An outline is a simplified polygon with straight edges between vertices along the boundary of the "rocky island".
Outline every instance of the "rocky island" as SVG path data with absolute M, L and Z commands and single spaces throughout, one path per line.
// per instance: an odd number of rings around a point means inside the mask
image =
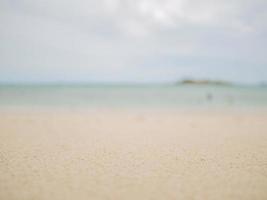
M 193 79 L 184 79 L 184 80 L 177 82 L 177 84 L 190 85 L 220 85 L 225 86 L 232 85 L 232 83 L 226 81 L 216 80 L 201 79 L 197 80 Z

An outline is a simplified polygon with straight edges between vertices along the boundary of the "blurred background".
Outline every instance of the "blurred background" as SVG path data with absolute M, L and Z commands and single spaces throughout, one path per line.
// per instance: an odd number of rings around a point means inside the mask
M 27 0 L 0 0 L 0 19 L 1 25 L 0 44 L 0 104 L 5 106 L 33 104 L 40 105 L 60 105 L 77 106 L 81 105 L 118 106 L 134 105 L 155 106 L 223 106 L 260 106 L 267 104 L 266 84 L 267 80 L 267 60 L 266 56 L 267 46 L 267 3 L 263 0 L 235 0 L 231 1 L 211 0 L 198 1 L 192 0 L 107 0 L 91 1 L 49 0 L 45 1 Z

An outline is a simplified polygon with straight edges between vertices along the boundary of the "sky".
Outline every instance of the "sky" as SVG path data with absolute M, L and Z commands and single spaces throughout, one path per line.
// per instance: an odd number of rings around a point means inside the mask
M 223 80 L 244 83 L 252 83 L 267 82 L 267 0 L 123 0 L 0 0 L 0 82 L 115 82 L 135 82 L 139 83 L 171 82 L 186 78 Z

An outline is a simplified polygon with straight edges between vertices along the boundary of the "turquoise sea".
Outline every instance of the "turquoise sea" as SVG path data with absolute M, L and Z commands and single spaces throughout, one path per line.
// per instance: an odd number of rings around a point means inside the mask
M 9 107 L 23 107 L 27 106 L 36 107 L 48 107 L 87 108 L 168 108 L 172 109 L 179 108 L 229 108 L 267 108 L 267 87 L 253 86 L 227 86 L 205 85 L 29 85 L 25 86 L 13 85 L 2 85 L 0 88 L 0 108 Z

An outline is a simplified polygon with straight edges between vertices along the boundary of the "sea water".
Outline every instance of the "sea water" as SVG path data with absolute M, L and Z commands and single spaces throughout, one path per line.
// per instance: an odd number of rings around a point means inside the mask
M 267 87 L 253 86 L 230 86 L 208 85 L 33 85 L 23 86 L 15 85 L 3 86 L 0 86 L 0 108 L 9 107 L 25 107 L 29 106 L 34 107 L 90 108 L 142 108 L 140 109 L 151 108 L 173 109 L 180 108 L 263 108 L 267 108 Z

